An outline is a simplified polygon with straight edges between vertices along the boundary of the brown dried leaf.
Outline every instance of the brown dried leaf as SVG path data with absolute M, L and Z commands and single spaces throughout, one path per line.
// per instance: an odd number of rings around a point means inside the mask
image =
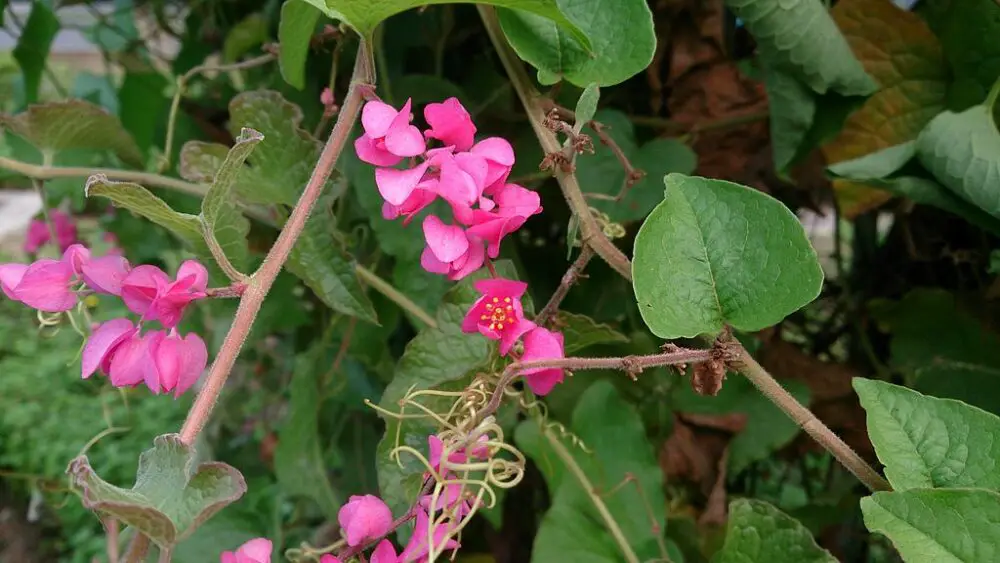
M 699 394 L 713 396 L 717 395 L 722 388 L 722 385 L 726 375 L 725 363 L 720 359 L 713 358 L 708 361 L 694 364 L 693 366 L 691 380 L 692 389 Z

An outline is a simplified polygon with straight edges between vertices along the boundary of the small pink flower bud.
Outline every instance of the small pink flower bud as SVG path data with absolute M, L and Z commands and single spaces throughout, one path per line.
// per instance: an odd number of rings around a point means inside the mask
M 338 520 L 345 533 L 348 545 L 354 547 L 378 538 L 389 532 L 393 521 L 391 510 L 382 500 L 373 495 L 360 496 L 356 495 L 350 497 L 349 502 L 342 507 L 338 514 Z
M 272 542 L 265 538 L 257 538 L 248 541 L 238 548 L 236 552 L 224 552 L 221 554 L 220 563 L 270 563 L 273 546 Z
M 432 103 L 425 106 L 424 111 L 425 120 L 431 128 L 424 133 L 427 138 L 431 138 L 439 140 L 447 146 L 453 146 L 460 151 L 467 151 L 473 146 L 476 129 L 467 110 L 462 105 L 457 98 L 451 97 L 440 103 Z

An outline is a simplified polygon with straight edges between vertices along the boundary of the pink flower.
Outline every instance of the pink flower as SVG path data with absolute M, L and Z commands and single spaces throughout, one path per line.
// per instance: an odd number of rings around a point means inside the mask
M 372 563 L 397 563 L 399 560 L 395 549 L 389 540 L 382 540 L 376 547 L 371 554 L 369 561 Z
M 338 521 L 345 533 L 348 545 L 354 547 L 383 536 L 389 532 L 393 521 L 391 510 L 382 500 L 373 495 L 367 495 L 361 496 L 355 495 L 350 497 L 349 502 L 342 507 L 338 514 Z
M 143 320 L 158 320 L 166 327 L 173 327 L 179 322 L 187 305 L 191 302 L 206 297 L 208 274 L 204 266 L 193 260 L 183 262 L 177 272 L 176 280 L 172 282 L 164 272 L 155 266 L 141 265 L 131 270 L 124 278 L 121 284 L 120 294 L 127 307 L 133 312 L 141 316 Z
M 381 195 L 385 201 L 393 205 L 402 205 L 418 187 L 429 165 L 429 161 L 424 163 L 410 169 L 376 168 L 375 173 L 376 184 Z
M 70 215 L 58 210 L 52 210 L 49 214 L 55 231 L 60 251 L 64 251 L 77 241 L 77 229 Z M 45 221 L 36 219 L 29 224 L 23 248 L 26 253 L 33 254 L 42 246 L 51 240 L 51 231 Z
M 324 554 L 320 559 L 320 563 L 341 563 L 340 559 L 330 554 Z M 392 562 L 395 563 L 395 560 Z M 373 559 L 373 563 L 375 563 Z
M 485 253 L 482 240 L 472 236 L 460 227 L 453 225 L 446 225 L 436 216 L 428 215 L 423 222 L 423 230 L 427 244 L 421 256 L 421 264 L 428 272 L 446 274 L 453 280 L 461 279 L 480 268 L 485 263 Z
M 411 100 L 408 99 L 401 110 L 397 112 L 393 107 L 380 101 L 370 101 L 363 107 L 361 120 L 365 133 L 355 141 L 355 150 L 362 161 L 379 166 L 393 166 L 405 157 L 412 157 L 423 153 L 426 147 L 424 139 L 419 130 L 411 124 Z
M 221 554 L 220 563 L 270 563 L 273 546 L 272 542 L 265 538 L 257 538 L 248 541 L 238 548 L 236 552 L 224 552 Z
M 130 320 L 122 318 L 105 322 L 92 332 L 85 345 L 82 354 L 82 378 L 86 379 L 99 369 L 106 374 L 110 373 L 112 359 L 119 346 L 125 341 L 134 336 L 139 331 Z
M 98 293 L 120 296 L 124 280 L 130 271 L 130 264 L 124 257 L 117 255 L 108 255 L 91 260 L 81 268 L 82 279 L 88 287 Z
M 111 357 L 108 372 L 113 385 L 119 387 L 137 385 L 143 381 L 154 394 L 174 392 L 175 397 L 179 397 L 197 381 L 207 364 L 207 349 L 201 338 L 192 333 L 183 338 L 173 330 L 168 333 L 161 331 L 152 331 L 140 336 L 136 329 L 116 343 L 110 351 Z M 102 359 L 102 365 L 107 363 L 107 359 Z
M 477 502 L 475 498 L 469 498 L 462 484 L 458 483 L 444 485 L 443 491 L 435 501 L 433 494 L 427 494 L 420 497 L 419 503 L 422 508 L 429 513 L 433 513 L 442 510 L 446 511 L 454 518 L 462 518 L 471 512 L 473 504 Z
M 524 362 L 564 358 L 563 335 L 538 327 L 528 332 L 524 337 L 524 352 L 519 361 Z M 559 383 L 564 380 L 564 370 L 560 368 L 551 368 L 538 367 L 526 369 L 521 371 L 529 388 L 537 395 L 546 395 Z
M 0 289 L 8 298 L 17 301 L 21 300 L 15 295 L 15 289 L 20 282 L 28 268 L 26 264 L 10 263 L 5 264 L 0 264 Z
M 471 153 L 482 157 L 488 162 L 488 171 L 485 181 L 487 194 L 491 193 L 494 189 L 502 186 L 509 174 L 515 161 L 515 157 L 513 149 L 509 142 L 502 138 L 496 137 L 490 137 L 479 142 L 470 149 Z
M 403 224 L 406 225 L 410 223 L 415 215 L 435 201 L 437 194 L 429 189 L 435 183 L 432 181 L 424 181 L 417 185 L 404 202 L 399 205 L 393 205 L 387 201 L 383 203 L 382 211 L 383 217 L 390 220 L 395 219 L 400 216 L 404 217 Z
M 468 151 L 473 144 L 476 129 L 469 114 L 456 97 L 451 97 L 440 103 L 432 103 L 425 106 L 424 113 L 425 119 L 430 127 L 424 134 L 427 138 L 438 139 L 446 145 L 454 146 L 458 151 Z
M 472 306 L 463 321 L 462 330 L 467 333 L 479 332 L 488 338 L 500 341 L 499 350 L 502 355 L 506 355 L 520 337 L 530 330 L 536 327 L 535 323 L 524 318 L 521 299 L 527 288 L 527 283 L 503 279 L 485 279 L 474 282 L 475 289 L 483 294 Z
M 472 225 L 467 232 L 471 235 L 482 239 L 488 243 L 487 253 L 491 258 L 495 258 L 499 255 L 500 245 L 504 237 L 520 228 L 530 216 L 541 212 L 540 199 L 537 193 L 533 191 L 514 184 L 507 184 L 495 190 L 494 197 L 497 207 L 493 212 L 478 210 L 473 211 Z
M 428 545 L 428 535 L 431 523 L 430 518 L 424 510 L 418 510 L 416 516 L 416 520 L 413 534 L 407 546 L 400 555 L 400 562 L 422 561 L 428 554 L 432 545 L 435 551 L 459 548 L 458 542 L 448 537 L 451 527 L 450 523 L 441 523 L 435 527 L 431 536 L 431 543 Z
M 323 106 L 328 107 L 332 107 L 335 101 L 334 95 L 330 87 L 325 87 L 322 91 L 320 97 L 320 101 Z

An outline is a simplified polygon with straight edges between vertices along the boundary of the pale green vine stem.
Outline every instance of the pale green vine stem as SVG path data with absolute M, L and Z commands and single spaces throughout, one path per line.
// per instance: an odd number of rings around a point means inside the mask
M 730 365 L 747 378 L 771 401 L 873 491 L 892 490 L 887 482 L 831 430 L 781 386 L 770 374 L 759 365 L 737 340 L 729 343 L 737 359 Z M 554 134 L 543 125 L 545 118 L 544 110 L 540 102 L 541 96 L 533 85 L 521 61 L 513 51 L 502 32 L 494 8 L 479 4 L 478 9 L 487 31 L 513 86 L 521 100 L 533 128 L 545 153 L 558 152 L 561 148 Z M 570 208 L 579 219 L 583 242 L 588 245 L 623 277 L 627 280 L 632 281 L 631 262 L 603 233 L 593 216 L 573 173 L 557 172 L 556 177 Z M 995 90 L 1000 93 L 1000 85 Z
M 617 522 L 611 514 L 601 497 L 596 493 L 595 488 L 583 470 L 576 462 L 572 455 L 550 429 L 544 429 L 544 435 L 557 455 L 577 480 L 603 520 L 608 530 L 616 541 L 627 563 L 639 563 L 639 559 L 631 547 Z
M 212 71 L 225 72 L 250 68 L 266 64 L 277 58 L 272 52 L 257 57 L 236 63 L 224 65 L 204 64 L 194 67 L 176 79 L 175 89 L 168 118 L 166 139 L 164 147 L 164 153 L 160 161 L 158 169 L 161 173 L 170 167 L 173 141 L 180 103 L 190 79 L 199 74 Z

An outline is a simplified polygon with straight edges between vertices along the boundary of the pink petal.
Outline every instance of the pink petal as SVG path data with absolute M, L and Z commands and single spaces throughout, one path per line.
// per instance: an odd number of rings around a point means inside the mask
M 114 295 L 121 295 L 122 285 L 130 270 L 129 262 L 123 256 L 109 255 L 91 260 L 82 267 L 81 275 L 84 282 L 89 288 L 99 293 Z
M 454 261 L 464 254 L 469 248 L 469 241 L 463 229 L 458 226 L 444 224 L 437 216 L 429 215 L 423 220 L 423 230 L 427 244 L 436 258 L 442 262 L 449 263 Z
M 241 563 L 237 557 L 235 553 L 227 551 L 228 552 L 223 552 L 220 556 L 220 563 Z
M 392 543 L 388 540 L 382 540 L 376 547 L 371 554 L 370 563 L 398 563 L 398 557 Z M 329 562 L 321 561 L 321 563 L 339 563 L 339 561 L 333 562 Z
M 365 134 L 373 138 L 379 138 L 384 137 L 393 122 L 399 113 L 390 105 L 380 101 L 374 100 L 366 103 L 362 110 L 362 115 L 361 119 Z
M 431 129 L 424 134 L 429 138 L 434 138 L 440 140 L 446 145 L 451 145 L 460 151 L 467 151 L 472 146 L 476 129 L 469 114 L 456 97 L 452 97 L 441 103 L 431 103 L 424 107 L 424 117 Z
M 385 200 L 394 205 L 402 205 L 412 193 L 420 182 L 428 166 L 426 162 L 413 168 L 401 170 L 389 168 L 377 168 L 375 172 L 376 183 L 380 193 Z
M 489 170 L 489 166 L 487 160 L 480 156 L 470 153 L 459 153 L 455 155 L 455 161 L 461 169 L 469 175 L 473 180 L 477 190 L 476 199 L 478 199 L 486 185 L 486 181 Z
M 564 358 L 563 338 L 561 333 L 555 333 L 539 327 L 528 332 L 524 337 L 524 352 L 520 361 L 525 362 Z M 539 367 L 521 370 L 530 389 L 537 395 L 544 395 L 550 392 L 555 385 L 564 379 L 564 370 L 559 368 L 550 368 Z
M 320 563 L 342 563 L 340 559 L 330 554 L 324 554 L 320 559 Z M 387 563 L 391 560 L 391 563 L 396 563 L 395 554 L 393 551 L 392 558 L 383 560 Z M 380 563 L 374 557 L 374 552 L 373 557 L 370 561 L 373 563 Z
M 205 369 L 208 357 L 207 348 L 203 340 L 196 333 L 191 333 L 182 339 L 175 335 L 166 339 L 161 343 L 158 358 L 158 367 L 162 374 L 165 368 L 171 368 L 175 367 L 176 371 L 170 374 L 170 379 L 161 384 L 164 391 L 174 390 L 175 397 L 178 397 L 195 384 Z
M 14 291 L 17 300 L 33 308 L 47 312 L 60 312 L 70 310 L 77 302 L 77 297 L 70 289 L 73 271 L 71 266 L 60 260 L 44 259 L 37 261 L 28 267 Z
M 148 320 L 155 320 L 155 317 L 146 317 L 153 302 L 161 292 L 165 291 L 170 284 L 170 280 L 166 273 L 154 266 L 148 265 L 140 265 L 131 270 L 126 276 L 122 283 L 121 290 L 121 297 L 126 306 L 134 313 L 144 317 Z
M 191 280 L 185 287 L 193 291 L 199 292 L 203 292 L 207 289 L 208 277 L 208 272 L 206 268 L 196 260 L 186 260 L 180 266 L 176 274 L 176 283 L 180 283 L 183 281 Z
M 241 546 L 237 551 L 237 555 L 242 555 L 251 558 L 254 563 L 270 563 L 273 546 L 272 542 L 265 538 L 257 538 L 248 541 Z
M 429 247 L 425 247 L 421 255 L 421 265 L 427 272 L 438 274 L 448 274 L 451 270 L 450 265 L 437 259 Z
M 484 247 L 481 240 L 470 237 L 469 242 L 469 249 L 462 261 L 456 261 L 453 265 L 453 270 L 448 277 L 454 281 L 460 280 L 478 270 L 484 265 L 486 255 Z
M 10 299 L 19 301 L 15 294 L 15 289 L 20 282 L 28 268 L 28 265 L 16 263 L 8 263 L 6 264 L 0 264 L 0 290 Z
M 402 158 L 395 155 L 380 147 L 373 138 L 366 134 L 364 134 L 355 140 L 355 150 L 359 159 L 364 162 L 378 166 L 394 166 L 400 162 Z
M 385 146 L 389 153 L 401 157 L 412 157 L 422 154 L 426 149 L 425 141 L 418 128 L 411 125 L 398 129 L 393 129 L 388 132 L 385 138 Z
M 160 371 L 161 364 L 158 360 L 162 343 L 166 341 L 167 335 L 162 331 L 150 331 L 143 338 L 145 346 L 145 362 L 142 367 L 143 373 L 143 379 L 146 385 L 155 395 L 170 389 L 166 387 L 165 376 L 175 377 L 175 374 L 165 374 Z
M 486 296 L 482 296 L 476 301 L 469 310 L 463 320 L 461 330 L 466 333 L 474 333 L 478 331 L 481 318 L 486 312 L 485 306 L 486 302 Z
M 472 176 L 460 167 L 455 159 L 446 159 L 440 165 L 440 179 L 436 186 L 438 194 L 447 201 L 468 206 L 476 202 L 481 192 Z
M 525 381 L 528 387 L 535 395 L 544 396 L 551 392 L 557 384 L 564 380 L 564 370 L 556 368 L 549 368 L 525 376 Z
M 526 218 L 541 212 L 540 197 L 536 192 L 515 184 L 506 184 L 494 195 L 494 199 L 499 208 L 497 213 L 502 216 L 518 216 Z
M 526 333 L 538 327 L 534 322 L 523 318 L 523 313 L 520 306 L 517 305 L 515 313 L 517 319 L 515 323 L 504 330 L 501 335 L 499 349 L 500 355 L 507 355 L 515 343 Z
M 488 251 L 490 258 L 496 258 L 499 254 L 499 248 L 504 236 L 516 230 L 525 222 L 525 218 L 516 216 L 506 218 L 497 216 L 493 216 L 491 220 L 479 222 L 468 229 L 469 234 L 484 239 L 489 245 Z
M 116 347 L 136 332 L 133 323 L 127 319 L 120 318 L 108 321 L 102 324 L 90 335 L 82 351 L 81 374 L 83 379 L 89 378 L 103 364 L 107 364 L 106 360 L 114 353 Z
M 39 248 L 50 240 L 51 236 L 51 232 L 44 220 L 35 219 L 30 222 L 26 233 L 23 248 L 24 252 L 28 254 L 34 254 Z
M 408 224 L 415 215 L 434 202 L 437 196 L 436 192 L 426 189 L 422 189 L 421 186 L 429 186 L 437 182 L 435 181 L 425 181 L 418 184 L 409 197 L 401 205 L 396 206 L 384 201 L 383 208 L 383 217 L 387 219 L 394 219 L 400 216 L 405 216 L 404 225 Z
M 80 244 L 71 244 L 64 252 L 63 257 L 63 261 L 67 263 L 72 269 L 75 274 L 80 274 L 84 265 L 90 260 L 90 252 L 87 248 Z
M 400 131 L 411 125 L 410 124 L 413 116 L 411 111 L 412 103 L 412 99 L 409 97 L 402 107 L 393 119 L 385 135 L 387 136 L 394 131 Z
M 182 318 L 186 307 L 194 300 L 204 297 L 204 293 L 190 293 L 182 291 L 162 294 L 155 299 L 145 318 L 152 320 L 159 320 L 161 324 L 169 329 L 177 325 Z
M 114 354 L 110 366 L 109 375 L 113 386 L 120 387 L 136 385 L 146 379 L 147 366 L 152 366 L 153 360 L 149 357 L 146 338 L 134 333 L 131 337 L 121 342 Z
M 426 556 L 430 550 L 427 541 L 428 529 L 431 524 L 430 519 L 425 511 L 421 510 L 417 512 L 414 531 L 408 544 L 400 556 L 401 561 L 416 561 Z M 453 539 L 444 540 L 449 530 L 449 523 L 444 523 L 436 526 L 433 531 L 432 540 L 435 551 L 442 549 L 455 549 L 459 544 Z
M 389 532 L 393 520 L 391 510 L 381 499 L 373 495 L 355 496 L 350 497 L 349 502 L 343 506 L 338 514 L 338 521 L 346 533 L 348 546 L 354 547 L 368 541 L 382 536 Z
M 493 296 L 519 298 L 525 294 L 528 284 L 520 281 L 501 278 L 487 278 L 474 282 L 473 287 L 478 291 L 486 296 Z
M 472 147 L 469 151 L 485 158 L 490 166 L 486 181 L 487 188 L 506 179 L 515 161 L 513 148 L 507 140 L 497 137 L 491 137 L 481 141 Z
M 56 232 L 57 242 L 60 250 L 64 251 L 77 242 L 77 229 L 70 215 L 57 210 L 54 210 L 51 215 L 54 227 Z

